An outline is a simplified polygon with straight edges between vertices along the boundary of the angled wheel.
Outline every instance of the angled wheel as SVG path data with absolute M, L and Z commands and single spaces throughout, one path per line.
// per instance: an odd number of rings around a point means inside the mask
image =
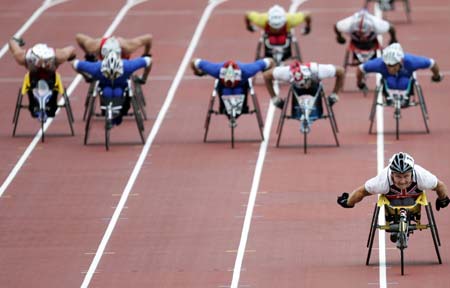
M 367 240 L 368 254 L 366 260 L 366 265 L 369 265 L 370 258 L 371 256 L 371 252 L 375 235 L 375 232 L 377 228 L 378 218 L 380 208 L 376 203 L 375 205 L 374 214 L 373 216 L 369 234 L 368 241 Z
M 94 117 L 96 102 L 95 104 L 96 97 L 89 97 L 88 107 L 88 111 L 87 111 L 85 128 L 84 145 L 87 145 L 90 131 L 92 119 L 93 115 Z
M 130 100 L 133 107 L 133 111 L 134 113 L 135 119 L 140 137 L 143 144 L 145 143 L 145 139 L 143 134 L 144 128 L 143 120 L 139 106 L 135 97 L 131 97 L 131 99 Z
M 20 111 L 22 107 L 22 102 L 23 96 L 21 92 L 21 89 L 19 89 L 16 105 L 14 114 L 13 119 L 13 124 L 14 124 L 12 136 L 14 137 L 16 133 L 16 129 L 18 124 L 19 114 L 20 116 Z
M 439 264 L 442 264 L 442 262 L 439 250 L 440 242 L 436 224 L 435 225 L 434 217 L 431 206 L 430 207 L 431 203 L 428 204 L 430 205 L 425 206 L 426 211 L 432 236 L 436 254 L 438 259 Z

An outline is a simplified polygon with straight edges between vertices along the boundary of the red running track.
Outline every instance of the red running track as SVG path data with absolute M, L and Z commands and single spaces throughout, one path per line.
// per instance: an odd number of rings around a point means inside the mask
M 135 183 L 88 287 L 230 287 L 246 209 L 260 146 L 256 120 L 249 116 L 239 118 L 236 148 L 232 150 L 229 143 L 229 129 L 223 117 L 212 117 L 210 143 L 202 143 L 203 123 L 213 82 L 210 78 L 197 78 L 187 69 Z M 265 160 L 238 287 L 383 287 L 379 282 L 378 252 L 374 250 L 371 267 L 365 265 L 367 235 L 375 199 L 367 199 L 354 209 L 345 211 L 336 205 L 336 196 L 357 186 L 376 173 L 377 165 L 376 135 L 367 135 L 369 112 L 372 96 L 365 98 L 356 92 L 351 72 L 336 110 L 341 147 L 335 148 L 328 122 L 318 120 L 310 134 L 312 146 L 306 156 L 302 151 L 298 125 L 291 121 L 286 122 L 281 148 L 275 148 L 275 125 L 271 129 L 268 151 Z M 58 115 L 47 133 L 46 143 L 38 145 L 0 199 L 0 247 L 2 254 L 0 278 L 3 287 L 80 287 L 142 150 L 134 123 L 130 120 L 112 131 L 113 146 L 110 152 L 104 152 L 102 126 L 100 122 L 93 127 L 93 145 L 83 146 L 83 123 L 81 118 L 87 85 L 81 82 L 71 96 L 76 122 L 76 137 L 67 137 L 68 128 L 64 114 Z M 143 2 L 131 10 L 115 32 L 126 37 L 146 33 L 153 33 L 155 65 L 145 92 L 148 100 L 146 130 L 148 135 L 164 102 L 206 5 L 197 1 L 154 1 Z M 398 150 L 407 151 L 445 182 L 450 183 L 448 173 L 450 130 L 446 116 L 449 99 L 446 94 L 450 87 L 447 79 L 438 85 L 430 83 L 428 73 L 419 73 L 429 109 L 431 134 L 405 133 L 398 142 L 393 133 L 392 111 L 385 110 L 385 159 Z M 23 36 L 29 44 L 44 40 L 54 46 L 74 45 L 74 36 L 78 31 L 101 37 L 121 8 L 121 2 L 79 0 L 63 3 L 45 12 Z M 213 12 L 194 52 L 194 56 L 217 61 L 229 58 L 252 61 L 258 35 L 246 32 L 242 16 L 248 9 L 265 10 L 273 4 L 269 1 L 230 1 L 218 6 Z M 448 210 L 436 213 L 442 241 L 441 254 L 444 263 L 438 266 L 429 232 L 415 232 L 406 253 L 406 276 L 400 276 L 398 251 L 387 242 L 387 285 L 397 287 L 433 286 L 447 287 L 438 275 L 447 275 L 450 253 L 446 239 L 450 239 Z M 420 4 L 413 0 L 412 24 L 405 24 L 402 12 L 394 12 L 387 15 L 396 25 L 398 36 L 407 51 L 435 58 L 444 72 L 449 71 L 450 61 L 446 55 L 450 45 L 445 29 L 448 25 L 449 3 L 435 0 Z M 313 13 L 313 31 L 307 36 L 298 35 L 305 60 L 341 64 L 345 48 L 334 42 L 332 24 L 360 8 L 360 1 L 340 1 L 310 0 L 299 7 Z M 16 94 L 24 72 L 7 53 L 1 60 L 0 82 L 3 89 L 0 128 L 2 158 L 1 179 L 6 178 L 38 129 L 38 125 L 24 112 L 18 127 L 22 137 L 11 138 L 11 120 Z M 39 5 L 2 1 L 0 12 L 15 16 L 2 18 L 6 23 L 0 30 L 4 43 Z M 415 110 L 405 111 L 401 126 L 404 131 L 421 131 L 423 125 Z M 255 86 L 265 119 L 269 105 L 269 98 L 259 75 Z M 65 84 L 69 85 L 76 75 L 67 64 L 60 68 Z M 332 81 L 326 81 L 326 92 L 331 90 Z M 275 111 L 274 125 L 278 120 L 279 111 Z M 282 1 L 283 7 L 289 7 L 290 1 Z M 287 93 L 287 86 L 281 86 L 282 93 Z

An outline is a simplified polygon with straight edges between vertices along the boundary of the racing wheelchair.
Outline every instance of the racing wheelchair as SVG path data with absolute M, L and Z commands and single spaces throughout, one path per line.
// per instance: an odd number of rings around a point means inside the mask
M 136 100 L 141 114 L 142 114 L 144 120 L 147 120 L 147 115 L 145 109 L 147 102 L 143 93 L 142 86 L 145 82 L 137 75 L 132 75 L 132 82 Z M 85 121 L 88 113 L 89 107 L 89 102 L 94 92 L 94 88 L 97 86 L 94 80 L 89 78 L 89 76 L 83 74 L 84 79 L 89 85 L 89 86 L 85 100 L 84 106 L 83 121 Z
M 355 67 L 377 57 L 377 53 L 379 50 L 381 54 L 381 45 L 376 38 L 373 42 L 365 43 L 360 43 L 353 40 L 350 40 L 345 52 L 343 65 L 344 69 L 344 75 L 346 75 L 347 70 L 349 66 L 351 67 Z M 366 87 L 363 91 L 364 96 L 366 96 L 368 91 Z M 363 79 L 365 81 L 365 74 Z
M 259 129 L 262 141 L 264 139 L 263 130 L 264 124 L 262 119 L 260 106 L 252 84 L 252 79 L 250 78 L 247 82 L 243 94 L 233 95 L 222 95 L 223 84 L 216 78 L 213 91 L 211 95 L 204 127 L 205 129 L 203 141 L 206 142 L 212 115 L 224 115 L 228 118 L 229 126 L 231 129 L 231 147 L 234 148 L 235 138 L 235 129 L 237 126 L 237 119 L 244 114 L 256 114 Z M 248 103 L 249 93 L 253 103 L 253 109 L 251 110 Z M 213 108 L 217 97 L 219 100 L 219 108 Z
M 303 135 L 303 143 L 304 153 L 307 154 L 307 143 L 308 135 L 311 130 L 311 126 L 313 122 L 319 119 L 329 119 L 336 144 L 339 148 L 339 142 L 337 137 L 338 129 L 332 106 L 330 105 L 325 97 L 323 87 L 321 82 L 318 83 L 306 91 L 297 90 L 293 85 L 291 85 L 278 122 L 277 131 L 278 136 L 276 144 L 276 147 L 279 147 L 285 119 L 292 119 L 300 121 L 300 131 Z M 326 108 L 326 113 L 324 113 L 323 108 L 324 104 Z M 288 107 L 290 102 L 290 110 Z M 314 91 L 314 93 L 309 93 Z
M 421 192 L 415 200 L 411 198 L 405 200 L 399 205 L 393 205 L 394 201 L 402 198 L 390 199 L 384 195 L 380 195 L 375 207 L 371 223 L 367 244 L 368 252 L 366 261 L 366 265 L 370 265 L 369 264 L 376 228 L 391 233 L 391 241 L 396 242 L 396 246 L 400 251 L 401 275 L 404 275 L 404 252 L 408 245 L 409 238 L 416 230 L 420 231 L 430 229 L 439 265 L 443 263 L 442 262 L 439 250 L 440 240 L 431 204 L 427 199 L 425 192 Z M 378 219 L 379 213 L 381 208 L 385 208 L 385 224 L 378 224 Z M 424 206 L 427 216 L 428 224 L 421 223 L 421 211 Z
M 269 57 L 273 59 L 276 65 L 276 66 L 280 66 L 283 61 L 290 59 L 295 59 L 301 62 L 302 59 L 298 42 L 295 36 L 290 32 L 287 35 L 284 44 L 272 44 L 270 40 L 271 40 L 267 33 L 263 32 L 261 36 L 258 41 L 256 52 L 255 60 L 261 59 L 265 57 Z
M 414 72 L 413 75 L 410 79 L 406 90 L 401 90 L 389 89 L 389 88 L 385 79 L 381 79 L 380 84 L 378 84 L 376 88 L 369 118 L 370 121 L 369 134 L 372 134 L 372 129 L 377 105 L 394 108 L 394 118 L 396 122 L 396 139 L 399 140 L 400 128 L 401 110 L 410 107 L 419 105 L 421 109 L 423 119 L 426 133 L 430 133 L 428 122 L 429 117 L 421 86 L 416 78 L 416 74 Z M 378 99 L 378 93 L 382 93 L 383 97 L 383 101 L 379 104 Z
M 364 8 L 368 10 L 369 2 L 373 2 L 378 4 L 380 8 L 383 12 L 392 11 L 395 9 L 395 2 L 403 2 L 405 12 L 408 24 L 409 23 L 411 23 L 411 17 L 410 15 L 411 11 L 410 4 L 409 0 L 365 0 Z
M 104 118 L 105 122 L 105 147 L 108 152 L 110 146 L 110 133 L 113 126 L 114 119 L 120 115 L 118 114 L 125 115 L 130 107 L 130 105 L 133 109 L 133 114 L 142 144 L 146 143 L 143 134 L 144 128 L 143 117 L 137 100 L 135 96 L 135 92 L 129 78 L 127 87 L 124 91 L 124 95 L 119 99 L 104 99 L 102 96 L 102 90 L 98 85 L 99 81 L 94 81 L 92 92 L 88 99 L 85 129 L 84 145 L 87 145 L 89 137 L 91 125 L 94 117 L 100 118 Z M 100 99 L 99 100 L 101 113 L 96 113 L 96 98 Z
M 68 95 L 62 83 L 60 74 L 56 72 L 52 73 L 47 79 L 41 79 L 38 77 L 33 75 L 32 71 L 25 74 L 22 86 L 19 90 L 12 122 L 14 125 L 12 136 L 16 136 L 16 131 L 19 119 L 21 109 L 26 108 L 39 120 L 41 128 L 41 141 L 45 142 L 45 131 L 44 126 L 48 118 L 54 117 L 58 108 L 65 108 L 67 115 L 68 122 L 70 127 L 71 135 L 74 136 L 74 131 L 73 127 L 74 119 Z M 30 100 L 28 106 L 22 103 L 24 95 L 28 95 Z M 58 99 L 57 95 L 61 95 L 65 103 L 59 104 L 57 103 Z

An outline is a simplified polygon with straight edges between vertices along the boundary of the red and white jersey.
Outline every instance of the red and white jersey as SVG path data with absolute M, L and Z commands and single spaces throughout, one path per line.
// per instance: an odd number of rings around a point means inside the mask
M 376 177 L 370 179 L 366 182 L 364 186 L 366 191 L 372 194 L 386 194 L 390 192 L 390 188 L 393 184 L 391 176 L 391 171 L 387 165 Z M 413 178 L 413 182 L 417 184 L 417 189 L 422 190 L 431 190 L 435 189 L 438 183 L 438 180 L 436 176 L 424 168 L 419 165 L 415 164 L 414 167 Z
M 317 79 L 322 80 L 322 79 L 335 77 L 336 73 L 336 69 L 334 65 L 330 64 L 320 64 L 313 62 L 309 63 L 302 63 L 301 65 L 307 66 L 310 68 L 313 79 Z M 273 73 L 273 78 L 278 81 L 287 82 L 291 82 L 292 75 L 290 71 L 290 65 L 281 66 L 274 68 Z

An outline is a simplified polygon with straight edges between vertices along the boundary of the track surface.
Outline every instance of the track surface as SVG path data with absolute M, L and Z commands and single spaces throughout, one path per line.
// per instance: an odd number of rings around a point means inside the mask
M 208 143 L 202 143 L 203 123 L 213 82 L 211 78 L 196 78 L 186 69 L 167 112 L 152 144 L 92 277 L 87 280 L 88 271 L 142 150 L 134 122 L 128 121 L 112 130 L 112 151 L 104 151 L 102 121 L 93 123 L 91 145 L 83 146 L 84 124 L 81 119 L 87 84 L 79 83 L 70 97 L 76 120 L 76 137 L 70 137 L 65 113 L 59 113 L 47 132 L 46 143 L 37 145 L 0 198 L 0 282 L 2 287 L 79 287 L 83 284 L 90 287 L 230 287 L 244 220 L 261 144 L 255 117 L 245 115 L 238 120 L 236 149 L 231 149 L 226 118 L 213 115 Z M 310 135 L 311 146 L 307 155 L 303 154 L 297 122 L 286 121 L 280 148 L 275 148 L 275 130 L 280 111 L 275 112 L 244 255 L 238 287 L 448 287 L 439 275 L 446 275 L 449 268 L 450 211 L 436 213 L 442 243 L 441 252 L 443 264 L 438 266 L 429 231 L 415 233 L 406 252 L 406 276 L 400 276 L 399 253 L 390 242 L 386 242 L 387 281 L 383 283 L 379 280 L 378 249 L 373 251 L 372 266 L 365 266 L 366 249 L 365 245 L 375 198 L 367 199 L 354 209 L 343 210 L 335 204 L 337 195 L 359 185 L 377 172 L 377 152 L 376 135 L 368 135 L 368 116 L 373 95 L 366 98 L 356 91 L 354 75 L 350 69 L 345 89 L 335 110 L 340 132 L 341 147 L 335 148 L 329 122 L 317 121 Z M 141 3 L 128 12 L 114 33 L 126 37 L 151 32 L 154 37 L 154 68 L 144 92 L 148 99 L 146 129 L 148 135 L 164 102 L 206 6 L 208 1 L 182 0 L 170 1 L 152 0 Z M 401 122 L 403 133 L 399 141 L 395 140 L 392 110 L 385 110 L 384 155 L 386 159 L 398 151 L 406 151 L 445 182 L 450 183 L 449 152 L 450 130 L 448 115 L 450 82 L 447 77 L 441 84 L 430 83 L 428 70 L 418 73 L 429 109 L 431 135 L 422 134 L 423 125 L 418 108 L 407 109 Z M 23 35 L 28 45 L 42 41 L 54 46 L 74 45 L 74 35 L 79 32 L 100 36 L 104 34 L 125 2 L 70 0 L 46 10 Z M 273 4 L 269 1 L 228 0 L 214 9 L 193 52 L 193 56 L 218 61 L 231 58 L 249 61 L 253 60 L 258 34 L 246 32 L 242 16 L 247 9 L 264 10 Z M 385 16 L 396 25 L 399 39 L 407 51 L 435 58 L 444 72 L 450 71 L 450 40 L 445 36 L 450 23 L 448 2 L 442 0 L 412 1 L 412 23 L 406 25 L 401 7 Z M 3 183 L 37 132 L 38 124 L 23 110 L 18 129 L 19 137 L 11 138 L 11 121 L 17 93 L 25 70 L 7 54 L 1 58 L 0 81 L 3 96 L 0 107 L 0 145 L 1 157 L 0 178 Z M 332 24 L 355 11 L 361 6 L 360 1 L 310 0 L 299 7 L 313 14 L 313 30 L 309 36 L 298 36 L 305 61 L 342 64 L 345 48 L 334 42 Z M 35 1 L 1 1 L 0 6 L 0 39 L 3 44 L 20 28 L 40 5 Z M 265 120 L 269 106 L 269 97 L 258 75 L 255 85 Z M 65 84 L 69 87 L 76 75 L 68 64 L 59 68 Z M 333 81 L 325 81 L 326 92 L 331 91 Z M 282 5 L 287 9 L 291 3 L 283 0 Z M 282 85 L 280 93 L 287 93 L 287 87 Z M 435 194 L 428 196 L 434 202 Z

